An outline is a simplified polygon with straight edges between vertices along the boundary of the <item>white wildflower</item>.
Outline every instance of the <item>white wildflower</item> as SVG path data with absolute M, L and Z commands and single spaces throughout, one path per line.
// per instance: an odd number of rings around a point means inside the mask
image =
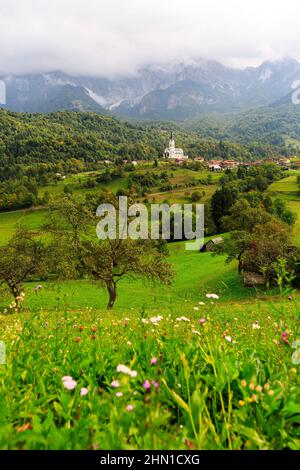
M 124 373 L 122 374 L 128 375 L 132 377 L 136 377 L 137 375 L 137 371 L 132 370 L 128 367 L 122 364 L 119 364 L 117 367 L 117 372 Z

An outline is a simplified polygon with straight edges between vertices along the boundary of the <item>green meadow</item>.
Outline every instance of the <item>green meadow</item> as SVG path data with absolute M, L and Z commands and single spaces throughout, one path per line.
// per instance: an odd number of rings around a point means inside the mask
M 299 189 L 297 185 L 297 177 L 299 174 L 299 172 L 291 171 L 292 174 L 281 180 L 274 183 L 270 186 L 268 190 L 270 195 L 275 198 L 279 198 L 284 200 L 287 204 L 288 208 L 295 212 L 297 215 L 297 220 L 294 229 L 294 238 L 297 245 L 300 245 L 300 194 Z
M 107 292 L 98 284 L 85 280 L 57 282 L 36 280 L 25 284 L 25 299 L 19 315 L 10 306 L 11 299 L 1 290 L 0 339 L 2 343 L 2 363 L 0 367 L 0 449 L 62 449 L 121 450 L 144 449 L 259 450 L 276 449 L 295 450 L 300 448 L 299 366 L 300 360 L 299 296 L 298 292 L 245 288 L 235 262 L 226 265 L 224 257 L 186 249 L 185 242 L 169 243 L 169 259 L 175 272 L 174 284 L 167 287 L 125 278 L 119 284 L 117 301 L 112 312 L 106 310 Z M 39 236 L 47 219 L 47 208 L 0 213 L 0 243 L 5 244 L 13 234 L 16 226 L 23 224 Z M 283 198 L 299 216 L 295 229 L 295 242 L 300 243 L 300 204 L 295 172 L 268 188 L 271 196 Z M 216 188 L 218 175 L 213 184 L 174 189 L 160 194 L 156 187 L 150 197 L 156 201 L 185 202 L 189 200 L 189 193 L 199 189 L 205 191 L 204 202 L 208 201 Z M 78 188 L 78 174 L 54 185 L 42 189 L 59 196 L 65 185 L 70 185 L 74 193 L 80 194 L 89 191 Z M 177 169 L 171 184 L 188 184 L 196 173 Z M 127 187 L 127 176 L 108 185 L 110 190 Z M 3 343 L 7 355 L 3 361 Z M 81 181 L 90 175 L 80 174 Z

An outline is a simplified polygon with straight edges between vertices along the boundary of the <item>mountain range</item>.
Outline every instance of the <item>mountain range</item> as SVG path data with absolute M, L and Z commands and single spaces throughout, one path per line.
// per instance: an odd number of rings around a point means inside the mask
M 244 69 L 236 69 L 225 66 L 215 61 L 198 60 L 188 64 L 178 63 L 179 64 L 150 65 L 141 69 L 133 76 L 109 78 L 82 76 L 71 76 L 63 72 L 56 71 L 47 73 L 18 76 L 4 76 L 0 77 L 6 88 L 6 103 L 0 106 L 12 111 L 36 113 L 47 113 L 62 110 L 91 111 L 102 114 L 110 113 L 128 118 L 158 120 L 186 120 L 211 115 L 226 115 L 263 107 L 278 107 L 291 102 L 292 85 L 296 80 L 300 80 L 300 63 L 293 59 L 287 58 L 276 62 L 267 61 L 257 67 L 248 67 Z

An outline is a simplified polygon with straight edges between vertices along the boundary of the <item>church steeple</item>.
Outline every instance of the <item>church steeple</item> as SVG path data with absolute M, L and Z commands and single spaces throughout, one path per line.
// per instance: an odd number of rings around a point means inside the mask
M 171 131 L 169 143 L 169 148 L 173 150 L 174 148 L 175 150 L 175 142 L 173 134 L 173 132 Z

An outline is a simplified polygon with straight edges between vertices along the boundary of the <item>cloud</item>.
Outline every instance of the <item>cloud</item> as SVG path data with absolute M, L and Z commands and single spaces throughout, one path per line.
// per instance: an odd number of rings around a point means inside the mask
M 120 0 L 0 0 L 0 74 L 20 74 L 60 70 L 73 74 L 88 74 L 100 76 L 111 76 L 121 74 L 134 74 L 139 67 L 151 63 L 159 63 L 190 60 L 199 57 L 218 60 L 228 65 L 239 67 L 255 65 L 266 59 L 277 59 L 287 55 L 300 59 L 300 31 L 298 24 L 300 5 L 297 0 L 247 0 L 243 1 L 237 0 Z

